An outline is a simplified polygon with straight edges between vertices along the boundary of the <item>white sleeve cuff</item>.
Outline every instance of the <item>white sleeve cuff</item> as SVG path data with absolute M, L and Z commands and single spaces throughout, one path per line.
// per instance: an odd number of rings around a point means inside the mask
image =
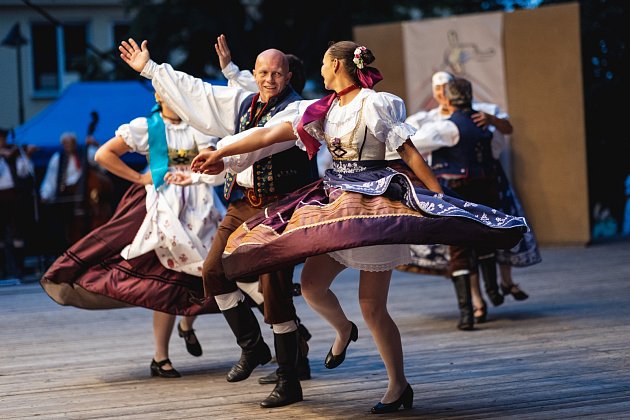
M 396 123 L 391 125 L 389 132 L 387 133 L 386 142 L 387 149 L 390 151 L 396 151 L 415 133 L 415 129 L 411 126 L 407 124 L 403 123 Z
M 224 183 L 225 176 L 225 172 L 221 172 L 220 174 L 215 175 L 211 175 L 193 172 L 192 171 L 191 178 L 192 184 L 198 184 L 202 183 L 207 184 L 211 186 L 218 186 Z
M 190 176 L 191 176 L 191 180 L 193 184 L 197 184 L 200 182 L 201 174 L 202 173 L 192 172 Z
M 230 156 L 224 157 L 222 158 L 224 165 L 225 170 L 233 172 L 235 172 L 234 167 L 238 164 L 239 156 L 241 155 L 233 155 L 235 156 Z
M 231 80 L 237 77 L 240 70 L 238 66 L 236 65 L 231 61 L 228 64 L 222 71 L 223 74 L 226 79 Z
M 153 61 L 153 60 L 149 59 L 149 60 L 145 65 L 140 75 L 148 79 L 152 79 L 155 72 L 157 70 L 158 64 Z

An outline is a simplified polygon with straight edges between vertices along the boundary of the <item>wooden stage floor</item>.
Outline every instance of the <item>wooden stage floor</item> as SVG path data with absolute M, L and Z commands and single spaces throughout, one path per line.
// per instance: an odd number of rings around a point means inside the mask
M 499 308 L 490 308 L 489 321 L 471 332 L 456 331 L 456 306 L 451 282 L 441 278 L 395 272 L 390 294 L 390 310 L 401 330 L 405 354 L 406 373 L 415 393 L 413 410 L 398 413 L 399 417 L 436 419 L 441 418 L 475 419 L 482 418 L 630 418 L 630 242 L 622 242 L 589 247 L 543 248 L 543 264 L 515 271 L 515 278 L 530 295 L 530 299 L 519 303 L 510 298 Z M 385 372 L 368 331 L 361 318 L 357 300 L 358 272 L 346 271 L 333 285 L 348 314 L 359 326 L 359 341 L 350 345 L 345 363 L 335 370 L 324 369 L 323 360 L 333 340 L 333 332 L 300 298 L 296 299 L 299 314 L 313 335 L 310 356 L 314 379 L 302 383 L 305 401 L 279 409 L 262 409 L 257 405 L 273 388 L 257 384 L 257 378 L 272 371 L 272 364 L 257 369 L 250 379 L 240 383 L 225 382 L 225 373 L 240 354 L 222 316 L 210 315 L 197 319 L 196 330 L 205 352 L 199 359 L 188 355 L 180 338 L 174 335 L 171 341 L 171 360 L 184 376 L 173 380 L 149 377 L 149 363 L 152 357 L 151 311 L 139 308 L 104 311 L 88 311 L 59 306 L 49 299 L 37 284 L 0 287 L 0 419 L 94 419 L 101 418 L 156 419 L 376 418 L 367 412 L 380 398 L 386 386 Z M 267 343 L 272 343 L 271 330 L 263 329 Z

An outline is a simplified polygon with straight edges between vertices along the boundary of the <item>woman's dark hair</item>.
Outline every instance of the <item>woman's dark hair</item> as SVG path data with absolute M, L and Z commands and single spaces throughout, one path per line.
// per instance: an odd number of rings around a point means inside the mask
M 354 51 L 360 46 L 352 41 L 340 41 L 338 42 L 331 42 L 328 49 L 328 52 L 333 59 L 338 59 L 346 72 L 350 75 L 356 84 L 360 84 L 356 71 L 358 70 L 357 66 L 354 62 Z M 360 54 L 364 64 L 364 69 L 366 69 L 368 65 L 375 61 L 375 57 L 371 51 L 367 48 Z
M 306 77 L 305 73 L 304 64 L 302 60 L 298 57 L 292 54 L 286 54 L 287 59 L 289 64 L 289 70 L 292 74 L 290 81 L 291 86 L 297 93 L 301 95 L 305 85 L 306 81 Z

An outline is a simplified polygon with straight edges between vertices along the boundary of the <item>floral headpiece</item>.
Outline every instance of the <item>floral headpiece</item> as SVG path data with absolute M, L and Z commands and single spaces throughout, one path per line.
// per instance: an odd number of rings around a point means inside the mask
M 365 66 L 363 59 L 363 55 L 367 50 L 368 49 L 364 46 L 358 46 L 354 51 L 354 56 L 353 61 L 358 69 L 363 69 Z

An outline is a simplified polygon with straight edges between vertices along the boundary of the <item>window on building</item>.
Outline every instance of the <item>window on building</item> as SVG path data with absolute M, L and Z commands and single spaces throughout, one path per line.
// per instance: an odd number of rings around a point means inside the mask
M 40 92 L 56 92 L 59 88 L 58 60 L 57 45 L 57 39 L 55 27 L 51 24 L 37 23 L 31 25 L 31 34 L 33 57 L 34 90 Z
M 50 23 L 31 23 L 31 33 L 33 61 L 33 83 L 35 94 L 39 96 L 56 95 L 61 88 L 60 84 L 64 75 L 60 72 L 81 72 L 85 65 L 85 60 L 87 49 L 87 24 L 80 23 L 65 24 L 63 28 L 63 48 L 59 45 L 61 40 L 57 33 L 57 28 Z
M 130 25 L 125 23 L 116 23 L 113 27 L 113 33 L 114 49 L 116 50 L 121 41 L 129 38 L 130 34 Z
M 66 24 L 64 28 L 65 60 L 65 69 L 67 72 L 72 71 L 82 73 L 86 64 L 87 42 L 87 26 L 84 24 Z

